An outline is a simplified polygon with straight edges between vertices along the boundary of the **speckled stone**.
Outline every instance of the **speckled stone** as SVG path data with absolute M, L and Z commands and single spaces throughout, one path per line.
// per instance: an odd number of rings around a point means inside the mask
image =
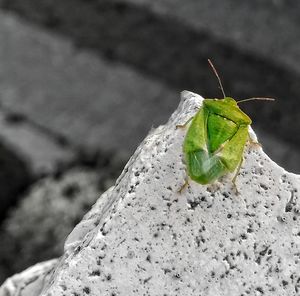
M 42 293 L 36 295 L 49 296 L 74 295 L 107 296 L 159 295 L 163 296 L 186 295 L 205 296 L 288 295 L 300 295 L 300 204 L 299 199 L 300 177 L 287 172 L 275 164 L 258 146 L 247 146 L 244 156 L 245 160 L 237 180 L 239 195 L 235 194 L 230 181 L 232 176 L 226 176 L 216 184 L 204 186 L 191 181 L 188 187 L 181 194 L 177 192 L 184 182 L 185 166 L 183 162 L 182 145 L 186 131 L 182 129 L 176 129 L 176 125 L 186 122 L 201 107 L 202 97 L 189 92 L 183 92 L 180 106 L 171 117 L 167 124 L 152 131 L 140 146 L 127 165 L 113 188 L 106 192 L 101 204 L 97 203 L 93 210 L 74 230 L 67 241 L 65 252 L 51 280 L 46 284 Z
M 32 296 L 39 295 L 42 290 L 44 286 L 45 281 L 49 279 L 58 261 L 57 259 L 53 259 L 48 261 L 42 262 L 35 265 L 18 274 L 16 274 L 12 277 L 6 280 L 0 288 L 0 295 L 3 296 L 18 296 L 16 295 L 23 296 Z

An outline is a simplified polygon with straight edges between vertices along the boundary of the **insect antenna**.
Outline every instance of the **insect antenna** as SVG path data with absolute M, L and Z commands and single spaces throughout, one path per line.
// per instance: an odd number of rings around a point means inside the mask
M 226 96 L 223 88 L 223 87 L 222 83 L 217 71 L 214 66 L 210 59 L 208 59 L 208 62 L 214 73 L 218 80 L 220 89 L 221 89 L 222 93 L 225 99 Z
M 256 100 L 271 101 L 275 101 L 275 100 L 274 98 L 264 97 L 252 97 L 254 98 L 250 98 L 237 101 L 237 104 L 244 102 Z

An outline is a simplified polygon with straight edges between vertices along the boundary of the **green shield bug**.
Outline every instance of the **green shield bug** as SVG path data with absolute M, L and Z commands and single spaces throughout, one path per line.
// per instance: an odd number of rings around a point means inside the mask
M 204 99 L 203 104 L 194 117 L 190 118 L 185 124 L 177 127 L 184 127 L 191 121 L 184 140 L 183 149 L 187 175 L 186 181 L 179 191 L 180 192 L 188 183 L 188 177 L 194 181 L 201 184 L 211 184 L 226 174 L 236 172 L 232 182 L 236 189 L 235 180 L 240 169 L 243 159 L 243 152 L 247 141 L 253 142 L 249 135 L 248 127 L 252 122 L 248 115 L 241 110 L 238 105 L 239 103 L 251 100 L 275 100 L 271 98 L 253 98 L 237 101 L 232 98 L 225 95 L 221 81 L 218 74 L 211 61 L 208 61 L 218 79 L 220 87 L 224 97 L 223 99 Z

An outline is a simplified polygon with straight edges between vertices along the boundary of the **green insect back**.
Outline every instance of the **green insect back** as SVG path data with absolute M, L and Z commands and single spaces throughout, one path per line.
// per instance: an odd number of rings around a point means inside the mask
M 224 175 L 235 170 L 242 160 L 242 155 L 248 136 L 248 127 L 252 120 L 243 112 L 239 108 L 235 100 L 229 97 L 222 99 L 205 99 L 202 106 L 193 119 L 186 135 L 183 148 L 185 157 L 185 161 L 187 168 L 187 172 L 191 179 L 201 184 L 208 184 L 213 182 Z

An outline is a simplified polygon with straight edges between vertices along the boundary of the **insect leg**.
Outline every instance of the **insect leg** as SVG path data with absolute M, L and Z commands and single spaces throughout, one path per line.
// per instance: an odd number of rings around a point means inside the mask
M 261 143 L 260 143 L 256 140 L 253 139 L 249 133 L 248 135 L 248 139 L 250 146 L 258 148 L 261 148 L 262 147 Z
M 186 176 L 184 184 L 183 184 L 177 192 L 180 194 L 181 194 L 184 189 L 189 185 L 189 180 L 188 176 Z
M 188 119 L 184 124 L 180 125 L 176 125 L 176 129 L 179 128 L 185 128 L 190 122 L 194 117 L 192 117 Z
M 236 180 L 239 173 L 244 159 L 243 156 L 242 156 L 238 166 L 236 170 L 235 174 L 232 180 L 232 183 L 235 190 L 236 194 L 240 194 L 239 193 L 236 183 Z
M 253 141 L 249 136 L 249 142 L 251 147 L 260 148 L 262 147 L 261 143 L 260 143 L 256 141 Z

